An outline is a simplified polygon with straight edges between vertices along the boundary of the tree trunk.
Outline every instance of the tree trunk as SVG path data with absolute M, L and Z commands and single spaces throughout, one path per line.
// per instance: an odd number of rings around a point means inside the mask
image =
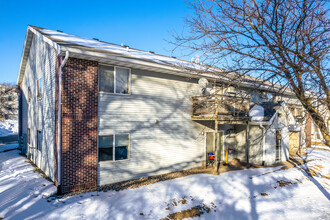
M 318 127 L 322 135 L 328 146 L 329 148 L 330 146 L 330 135 L 327 129 L 326 123 L 325 122 L 322 116 L 318 115 L 321 114 L 317 112 L 318 113 L 316 113 L 311 114 L 311 116 L 315 123 Z

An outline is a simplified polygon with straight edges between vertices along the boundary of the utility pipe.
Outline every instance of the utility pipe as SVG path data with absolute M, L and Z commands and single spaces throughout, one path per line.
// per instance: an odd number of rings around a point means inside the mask
M 262 165 L 264 165 L 265 161 L 265 127 L 261 124 L 259 124 L 260 128 L 262 129 L 263 139 L 262 146 L 263 150 L 262 157 Z
M 66 63 L 69 57 L 69 51 L 66 51 L 65 57 L 60 66 L 59 71 L 59 76 L 58 101 L 58 136 L 57 155 L 57 178 L 58 186 L 62 185 L 61 184 L 61 123 L 62 119 L 61 114 L 61 110 L 62 100 L 61 96 L 62 90 L 62 69 Z

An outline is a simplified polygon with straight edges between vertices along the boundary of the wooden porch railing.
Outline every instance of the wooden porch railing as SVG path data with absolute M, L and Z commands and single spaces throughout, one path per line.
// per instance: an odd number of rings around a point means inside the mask
M 248 116 L 250 105 L 249 99 L 247 98 L 238 97 L 225 95 L 207 95 L 203 96 L 196 96 L 192 97 L 192 117 L 201 117 L 203 116 L 207 117 L 211 117 L 216 115 L 221 116 L 246 117 Z

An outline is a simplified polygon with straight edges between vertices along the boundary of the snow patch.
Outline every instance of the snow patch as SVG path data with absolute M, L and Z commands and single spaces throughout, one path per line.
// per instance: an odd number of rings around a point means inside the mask
M 0 120 L 0 137 L 16 134 L 18 133 L 18 121 L 16 120 Z
M 322 149 L 307 149 L 308 153 L 304 158 L 308 163 L 284 171 L 278 167 L 273 167 L 234 171 L 223 173 L 217 176 L 206 174 L 198 174 L 142 186 L 138 188 L 119 191 L 91 192 L 64 198 L 54 196 L 48 197 L 56 192 L 54 184 L 41 177 L 39 173 L 34 172 L 33 167 L 25 162 L 26 158 L 19 155 L 19 151 L 0 152 L 0 217 L 7 219 L 137 219 L 161 219 L 170 216 L 195 214 L 191 212 L 197 211 L 201 219 L 329 219 L 330 208 L 329 201 L 330 179 L 325 177 L 330 174 L 330 152 Z M 305 169 L 314 169 L 317 175 L 309 176 Z

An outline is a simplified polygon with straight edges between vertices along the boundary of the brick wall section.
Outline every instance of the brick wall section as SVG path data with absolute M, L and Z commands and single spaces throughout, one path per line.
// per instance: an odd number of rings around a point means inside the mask
M 63 69 L 62 82 L 63 80 L 62 103 L 62 171 L 61 169 L 62 178 L 61 191 L 64 193 L 86 189 L 97 188 L 97 127 L 98 93 L 98 62 L 73 58 L 69 58 Z

